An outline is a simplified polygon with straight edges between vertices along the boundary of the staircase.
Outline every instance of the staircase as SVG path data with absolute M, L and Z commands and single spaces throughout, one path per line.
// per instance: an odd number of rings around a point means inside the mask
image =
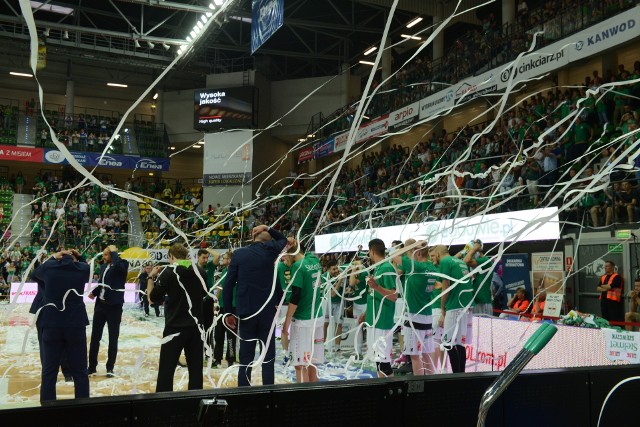
M 15 193 L 13 196 L 13 221 L 11 225 L 11 230 L 12 240 L 17 238 L 17 240 L 23 248 L 29 245 L 31 238 L 31 230 L 28 226 L 31 216 L 31 208 L 27 205 L 33 200 L 33 196 L 28 194 L 19 194 Z

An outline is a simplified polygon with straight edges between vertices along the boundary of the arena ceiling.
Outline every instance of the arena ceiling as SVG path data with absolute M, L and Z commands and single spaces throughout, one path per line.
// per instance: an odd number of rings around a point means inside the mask
M 177 49 L 186 43 L 186 38 L 196 22 L 208 11 L 210 2 L 220 11 L 222 3 L 224 8 L 164 83 L 165 89 L 178 89 L 192 79 L 194 86 L 200 86 L 206 74 L 255 69 L 273 80 L 337 74 L 344 64 L 356 65 L 366 49 L 379 43 L 392 1 L 384 0 L 284 0 L 284 25 L 254 55 L 250 55 L 251 0 L 195 0 L 42 0 L 30 1 L 39 33 L 47 46 L 47 61 L 90 63 L 98 68 L 155 75 L 175 58 Z M 401 41 L 401 34 L 423 30 L 431 25 L 433 15 L 448 15 L 456 2 L 443 1 L 401 0 L 395 13 L 389 34 L 392 42 Z M 13 57 L 16 63 L 27 66 L 28 32 L 17 0 L 0 0 L 0 53 L 6 58 Z M 405 51 L 416 47 L 419 42 L 408 40 L 394 49 L 393 54 L 400 55 Z M 456 20 L 478 25 L 476 13 L 466 13 Z M 418 15 L 425 19 L 409 31 L 406 24 Z M 468 8 L 476 2 L 464 0 L 460 9 Z M 4 67 L 17 65 L 4 63 Z

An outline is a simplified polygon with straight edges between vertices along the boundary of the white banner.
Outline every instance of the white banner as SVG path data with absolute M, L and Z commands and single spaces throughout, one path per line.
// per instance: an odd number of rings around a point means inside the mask
M 617 331 L 612 329 L 602 329 L 605 339 L 605 353 L 607 358 L 612 361 L 627 361 L 631 363 L 640 363 L 640 332 Z
M 419 113 L 420 120 L 426 119 L 436 114 L 451 108 L 454 106 L 454 89 L 447 89 L 447 90 L 439 92 L 420 101 L 420 115 Z
M 360 127 L 357 132 L 356 137 L 356 144 L 360 144 L 369 139 L 374 137 L 383 135 L 388 133 L 388 115 L 384 115 Z
M 544 208 L 507 213 L 493 214 L 483 216 L 479 215 L 469 218 L 463 218 L 376 228 L 321 235 L 315 236 L 315 252 L 320 253 L 357 251 L 359 244 L 366 248 L 369 241 L 375 238 L 380 238 L 389 246 L 393 240 L 404 240 L 411 238 L 428 240 L 430 245 L 442 244 L 446 245 L 465 244 L 472 239 L 479 239 L 485 243 L 508 241 L 557 240 L 560 236 L 559 222 L 557 214 L 557 208 Z M 540 221 L 534 227 L 529 226 L 532 221 Z
M 392 131 L 414 123 L 418 120 L 420 112 L 420 102 L 415 102 L 391 113 L 389 116 L 388 124 Z

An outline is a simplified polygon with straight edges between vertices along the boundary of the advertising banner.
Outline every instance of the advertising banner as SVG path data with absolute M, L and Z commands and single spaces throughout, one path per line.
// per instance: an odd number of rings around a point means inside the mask
M 530 270 L 531 268 L 529 256 L 528 254 L 506 254 L 502 256 L 503 268 L 503 282 L 505 287 L 508 301 L 513 296 L 518 288 L 523 287 L 525 288 L 529 301 L 531 301 L 533 295 L 530 277 Z
M 396 132 L 400 130 L 418 122 L 420 114 L 420 102 L 415 102 L 405 107 L 395 111 L 389 114 L 389 132 Z
M 133 170 L 168 171 L 170 166 L 170 162 L 169 158 L 157 158 L 110 154 L 102 155 L 101 153 L 87 152 L 70 152 L 78 163 L 86 167 L 93 167 L 97 166 L 129 169 Z M 46 149 L 43 158 L 44 163 L 55 164 L 69 164 L 61 151 L 54 149 Z
M 194 92 L 194 129 L 206 132 L 210 132 L 219 131 L 223 129 L 248 129 L 253 128 L 256 123 L 254 111 L 254 106 L 256 103 L 256 91 L 254 87 L 250 86 L 230 88 L 201 89 Z
M 361 126 L 358 130 L 356 137 L 355 143 L 358 144 L 362 143 L 369 139 L 374 137 L 383 135 L 388 133 L 388 115 L 384 115 L 368 123 Z
M 337 152 L 345 150 L 348 141 L 349 131 L 340 134 L 334 137 L 334 152 Z
M 314 147 L 314 158 L 319 159 L 328 156 L 334 152 L 334 146 L 335 138 L 330 138 L 322 142 L 317 143 Z
M 553 298 L 549 300 L 550 294 L 565 294 L 563 285 L 564 277 L 564 254 L 561 252 L 546 252 L 544 253 L 532 253 L 532 282 L 537 290 L 543 287 L 548 292 L 547 302 L 553 302 Z
M 436 114 L 454 107 L 454 89 L 447 89 L 447 90 L 436 93 L 420 101 L 420 108 L 419 119 L 422 120 L 429 118 Z
M 467 102 L 485 94 L 495 92 L 497 89 L 497 80 L 494 71 L 489 71 L 477 76 L 468 78 L 457 84 L 455 92 L 454 94 L 456 105 Z
M 205 134 L 204 161 L 204 167 L 203 186 L 240 186 L 245 184 L 252 178 L 252 162 L 253 152 L 252 131 L 240 131 L 236 132 L 228 132 L 221 134 Z
M 14 146 L 0 145 L 0 160 L 18 161 L 27 162 L 36 162 L 43 163 L 44 150 L 40 148 L 18 147 Z
M 640 332 L 619 331 L 612 329 L 602 329 L 605 339 L 605 353 L 607 358 L 612 361 L 626 361 L 632 363 L 640 363 Z
M 252 7 L 251 40 L 251 54 L 254 54 L 257 49 L 283 25 L 284 7 L 284 0 L 252 0 Z
M 380 238 L 389 246 L 393 240 L 405 240 L 409 238 L 428 240 L 430 245 L 444 244 L 449 245 L 466 244 L 472 239 L 479 239 L 483 242 L 488 243 L 517 240 L 521 242 L 535 240 L 557 240 L 560 236 L 557 208 L 545 208 L 519 211 L 516 218 L 513 213 L 503 213 L 436 221 L 349 231 L 338 233 L 332 233 L 315 236 L 315 252 L 352 252 L 358 250 L 358 245 L 365 247 L 372 238 Z M 526 281 L 530 284 L 530 275 L 529 260 L 527 255 Z
M 298 164 L 303 163 L 312 160 L 314 155 L 314 150 L 312 146 L 308 147 L 306 147 L 299 150 L 298 153 Z

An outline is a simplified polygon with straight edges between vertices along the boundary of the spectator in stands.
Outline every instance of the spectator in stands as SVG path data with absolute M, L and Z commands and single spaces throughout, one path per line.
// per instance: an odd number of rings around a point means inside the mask
M 634 285 L 634 289 L 629 293 L 628 297 L 630 301 L 629 304 L 629 311 L 625 315 L 625 322 L 629 323 L 634 322 L 640 322 L 640 280 L 636 279 Z M 625 329 L 628 331 L 636 331 L 639 329 L 637 326 L 629 325 L 625 325 Z
M 507 306 L 508 309 L 505 311 L 517 314 L 522 314 L 526 312 L 529 308 L 529 302 L 526 297 L 526 292 L 525 288 L 521 287 L 516 290 L 516 291 L 513 297 L 508 301 Z M 499 317 L 506 317 L 509 315 L 506 313 L 502 313 Z

